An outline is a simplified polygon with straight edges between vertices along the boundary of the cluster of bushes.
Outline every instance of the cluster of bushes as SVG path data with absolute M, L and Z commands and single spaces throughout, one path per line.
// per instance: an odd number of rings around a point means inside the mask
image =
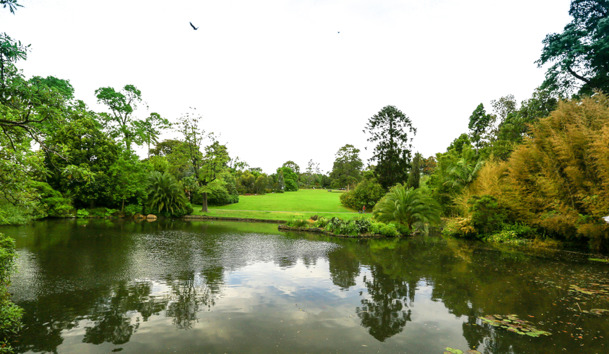
M 10 278 L 11 272 L 14 266 L 14 260 L 16 256 L 15 249 L 15 243 L 13 239 L 0 233 L 0 352 L 12 352 L 12 342 L 15 336 L 21 328 L 22 309 L 13 303 L 10 299 L 10 295 L 7 288 L 10 284 Z
M 339 235 L 353 236 L 374 235 L 381 235 L 391 237 L 396 237 L 402 235 L 407 234 L 409 230 L 401 226 L 392 223 L 388 224 L 371 220 L 367 218 L 358 218 L 350 220 L 344 220 L 336 217 L 328 218 L 314 216 L 311 221 L 299 219 L 289 221 L 287 225 L 291 227 L 302 228 L 315 228 L 320 229 L 332 234 Z

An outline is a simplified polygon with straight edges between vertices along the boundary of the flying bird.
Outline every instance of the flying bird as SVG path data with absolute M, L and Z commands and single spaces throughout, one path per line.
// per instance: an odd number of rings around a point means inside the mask
M 191 23 L 193 22 L 189 22 L 191 27 L 195 30 L 198 30 L 198 27 L 196 27 Z

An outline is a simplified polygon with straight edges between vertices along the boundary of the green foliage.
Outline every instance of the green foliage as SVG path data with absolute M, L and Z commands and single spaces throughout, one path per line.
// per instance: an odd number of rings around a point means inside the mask
M 369 231 L 373 234 L 377 234 L 389 237 L 396 237 L 401 235 L 405 235 L 409 230 L 398 230 L 398 227 L 394 224 L 390 224 L 392 223 L 387 224 L 380 222 L 372 222 Z
M 63 217 L 72 216 L 75 210 L 70 199 L 62 197 L 61 193 L 53 189 L 48 183 L 35 181 L 31 181 L 30 184 L 34 189 L 36 189 L 40 198 L 40 202 L 43 214 L 52 217 Z
M 10 276 L 14 267 L 16 254 L 15 251 L 15 242 L 12 238 L 0 233 L 0 344 L 2 347 L 2 352 L 12 352 L 12 347 L 11 345 L 20 329 L 22 325 L 20 320 L 23 312 L 21 308 L 11 302 L 8 290 L 10 283 Z
M 283 186 L 282 190 L 289 191 L 297 191 L 299 187 L 298 184 L 298 175 L 291 168 L 286 166 L 287 167 L 281 167 L 277 169 L 277 176 L 278 184 Z
M 405 225 L 412 231 L 415 225 L 436 224 L 440 222 L 440 207 L 426 192 L 420 189 L 416 189 L 408 188 L 403 185 L 398 184 L 391 189 L 376 205 L 373 210 L 374 218 L 379 221 L 387 223 L 393 222 L 399 224 Z
M 562 33 L 548 34 L 543 42 L 544 46 L 540 58 L 537 62 L 540 67 L 547 63 L 553 64 L 546 72 L 545 80 L 542 86 L 556 92 L 566 93 L 577 91 L 583 95 L 588 95 L 599 89 L 605 92 L 609 92 L 609 32 L 609 24 L 606 19 L 609 11 L 609 3 L 605 0 L 572 0 L 569 14 L 573 17 L 572 21 L 565 26 Z
M 410 172 L 409 170 L 407 185 L 412 188 L 419 188 L 420 184 L 420 180 L 422 172 L 423 157 L 420 153 L 416 153 L 411 165 Z
M 186 214 L 188 209 L 187 206 L 188 201 L 180 185 L 171 174 L 165 173 L 153 172 L 150 177 L 150 192 L 149 190 L 147 205 L 157 213 L 166 216 L 182 216 Z
M 143 212 L 143 208 L 141 205 L 133 204 L 129 204 L 125 206 L 123 211 L 124 215 L 128 217 L 133 215 L 142 213 Z
M 301 228 L 305 228 L 310 226 L 309 222 L 307 220 L 301 219 L 291 219 L 287 221 L 286 225 L 290 227 Z
M 320 217 L 313 223 L 313 227 L 324 229 L 326 231 L 336 235 L 356 236 L 363 235 L 381 235 L 389 237 L 396 237 L 401 235 L 396 225 L 373 221 L 367 218 L 362 218 L 362 217 L 349 220 L 344 220 L 337 217 L 328 218 Z M 309 223 L 307 222 L 298 228 L 310 225 Z
M 217 179 L 210 183 L 203 188 L 201 188 L 198 192 L 194 194 L 193 199 L 193 203 L 200 204 L 202 200 L 202 193 L 205 192 L 207 193 L 207 201 L 208 205 L 214 205 L 218 206 L 236 203 L 239 201 L 239 197 L 235 190 L 233 190 L 233 194 L 229 193 L 229 191 L 227 187 L 228 183 L 223 179 Z
M 489 139 L 490 128 L 491 129 L 496 118 L 494 115 L 486 113 L 483 103 L 480 103 L 470 116 L 469 121 L 468 127 L 470 131 L 471 140 L 477 148 L 481 148 Z
M 116 161 L 112 165 L 108 173 L 113 183 L 113 199 L 115 205 L 120 204 L 122 210 L 126 201 L 133 201 L 139 204 L 143 203 L 146 199 L 149 180 L 148 175 L 150 171 L 150 165 L 141 162 L 137 156 L 129 150 L 126 150 L 121 153 Z
M 382 198 L 385 193 L 385 191 L 381 185 L 373 176 L 367 176 L 352 190 L 341 195 L 340 200 L 343 205 L 354 210 L 361 210 L 364 206 L 370 211 L 378 201 Z
M 78 209 L 76 213 L 77 218 L 89 218 L 90 216 L 90 214 L 88 210 L 84 209 Z
M 438 153 L 436 156 L 437 162 L 436 166 L 427 183 L 431 190 L 432 196 L 441 206 L 444 215 L 452 215 L 458 212 L 456 203 L 456 199 L 462 192 L 467 187 L 472 183 L 478 172 L 484 164 L 484 160 L 480 156 L 475 150 L 466 134 L 462 134 L 460 137 L 454 140 L 445 153 Z
M 495 197 L 487 195 L 481 196 L 473 196 L 468 202 L 470 206 L 471 219 L 472 225 L 480 235 L 487 235 L 493 232 L 500 230 L 507 217 L 505 208 L 501 207 Z
M 359 156 L 360 150 L 349 144 L 346 144 L 338 150 L 335 156 L 335 160 L 333 166 L 330 176 L 333 188 L 345 188 L 348 186 L 354 185 L 361 180 L 363 163 Z
M 74 112 L 71 120 L 49 134 L 45 144 L 57 151 L 66 151 L 63 155 L 47 154 L 45 160 L 45 164 L 51 174 L 46 181 L 64 196 L 72 199 L 75 207 L 79 208 L 100 205 L 112 206 L 115 202 L 115 191 L 116 185 L 110 172 L 120 156 L 120 150 L 116 143 L 104 134 L 90 112 L 80 110 Z
M 375 175 L 380 184 L 386 189 L 398 183 L 403 183 L 407 181 L 407 173 L 411 156 L 411 144 L 412 138 L 409 134 L 416 135 L 416 130 L 412 125 L 411 120 L 402 112 L 394 106 L 386 106 L 374 116 L 369 119 L 366 125 L 365 132 L 370 134 L 368 141 L 376 144 L 373 154 L 372 160 L 376 162 Z
M 142 101 L 141 95 L 141 91 L 133 85 L 127 84 L 120 93 L 111 87 L 103 87 L 96 90 L 95 92 L 98 102 L 106 105 L 109 109 L 111 113 L 104 113 L 100 114 L 105 128 L 113 138 L 121 138 L 127 150 L 131 150 L 131 145 L 134 141 L 139 142 L 138 137 L 138 126 L 132 116 L 133 112 L 137 108 L 137 104 Z

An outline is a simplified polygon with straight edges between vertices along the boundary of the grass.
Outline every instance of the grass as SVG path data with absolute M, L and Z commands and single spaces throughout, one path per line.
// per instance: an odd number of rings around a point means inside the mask
M 340 197 L 341 193 L 331 192 L 319 189 L 315 190 L 306 189 L 295 192 L 275 193 L 271 193 L 263 195 L 245 195 L 239 197 L 239 203 L 222 206 L 210 206 L 207 213 L 201 213 L 201 206 L 193 206 L 195 210 L 192 215 L 203 215 L 207 216 L 273 220 L 307 219 L 314 215 L 329 217 L 340 217 L 341 219 L 348 220 L 362 215 L 355 211 L 345 207 L 340 203 Z

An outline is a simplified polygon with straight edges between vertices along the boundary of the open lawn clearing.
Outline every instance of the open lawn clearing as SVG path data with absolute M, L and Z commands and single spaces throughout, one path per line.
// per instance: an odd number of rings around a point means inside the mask
M 207 213 L 202 213 L 199 206 L 194 206 L 195 210 L 192 215 L 202 215 L 218 217 L 253 218 L 253 219 L 284 220 L 308 218 L 313 215 L 317 215 L 327 217 L 339 217 L 343 219 L 350 219 L 363 215 L 351 209 L 347 208 L 340 204 L 340 197 L 341 193 L 318 189 L 320 190 L 300 190 L 296 192 L 275 193 L 271 193 L 263 195 L 245 195 L 239 197 L 239 203 L 216 207 L 217 206 L 210 206 Z

